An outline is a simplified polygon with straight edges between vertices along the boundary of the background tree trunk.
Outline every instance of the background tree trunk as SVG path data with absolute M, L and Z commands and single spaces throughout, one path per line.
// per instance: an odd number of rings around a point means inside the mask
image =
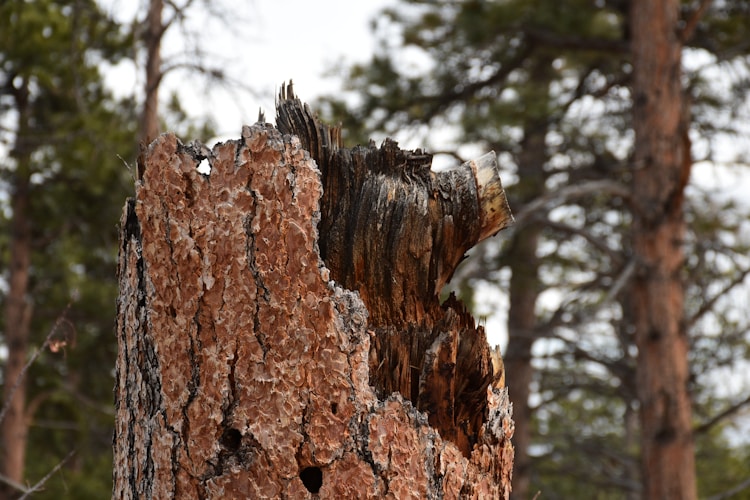
M 640 267 L 634 282 L 633 312 L 638 359 L 636 373 L 641 415 L 642 470 L 644 477 L 644 499 L 696 499 L 695 471 L 690 398 L 688 391 L 688 343 L 683 310 L 684 291 L 681 273 L 684 265 L 683 245 L 685 230 L 683 211 L 684 191 L 691 171 L 690 148 L 687 138 L 688 122 L 684 119 L 681 74 L 681 42 L 678 37 L 678 18 L 680 3 L 676 0 L 636 0 L 631 3 L 631 25 L 633 60 L 633 123 L 635 134 L 633 189 L 634 196 L 633 245 Z
M 163 74 L 161 66 L 161 41 L 166 28 L 162 23 L 163 0 L 149 0 L 147 14 L 144 24 L 144 39 L 146 51 L 144 95 L 144 102 L 139 129 L 141 144 L 146 145 L 156 138 L 159 133 L 158 93 Z
M 513 402 L 516 425 L 514 436 L 515 458 L 513 497 L 520 499 L 529 498 L 531 478 L 531 466 L 528 452 L 532 435 L 532 413 L 529 400 L 534 371 L 532 363 L 532 349 L 537 337 L 536 327 L 537 323 L 536 304 L 542 286 L 538 274 L 539 262 L 537 258 L 538 243 L 541 226 L 537 223 L 530 223 L 513 235 L 507 257 L 511 271 L 509 295 L 510 305 L 508 313 L 508 345 L 504 361 L 507 372 L 514 375 L 507 380 L 510 398 Z M 546 128 L 531 129 L 540 124 L 526 126 L 525 143 L 520 160 L 521 173 L 524 177 L 521 183 L 520 201 L 523 205 L 544 193 L 543 167 L 545 159 L 544 139 Z
M 13 220 L 10 250 L 11 254 L 10 264 L 9 291 L 5 306 L 5 338 L 8 348 L 8 355 L 3 374 L 4 397 L 1 406 L 5 411 L 0 420 L 0 475 L 16 484 L 23 484 L 26 446 L 28 435 L 28 422 L 26 416 L 26 382 L 22 372 L 27 360 L 30 329 L 31 305 L 28 298 L 28 292 L 31 246 L 31 236 L 28 218 L 28 181 L 16 184 L 16 191 L 12 196 Z M 4 485 L 0 485 L 1 494 Z
M 530 499 L 531 474 L 532 470 L 529 450 L 532 440 L 532 411 L 529 401 L 534 373 L 532 362 L 532 348 L 539 335 L 537 328 L 537 300 L 544 287 L 539 276 L 540 263 L 537 254 L 542 225 L 538 222 L 532 222 L 516 228 L 505 258 L 511 271 L 509 288 L 508 333 L 508 343 L 504 361 L 507 372 L 514 375 L 507 379 L 510 399 L 513 403 L 516 427 L 513 440 L 515 450 L 512 498 L 517 499 Z M 515 187 L 516 198 L 513 203 L 517 210 L 522 210 L 530 203 L 544 195 L 546 190 L 544 166 L 548 159 L 546 137 L 549 130 L 548 99 L 551 76 L 551 59 L 542 57 L 531 66 L 532 77 L 527 85 L 537 91 L 539 96 L 537 105 L 542 111 L 525 119 L 523 125 L 523 138 L 518 158 L 519 183 Z
M 219 144 L 211 151 L 195 143 L 184 147 L 173 135 L 163 135 L 146 150 L 134 200 L 128 201 L 123 216 L 119 271 L 118 334 L 114 496 L 155 498 L 308 497 L 317 492 L 324 498 L 384 497 L 407 498 L 455 497 L 508 498 L 513 458 L 511 408 L 499 373 L 494 373 L 484 333 L 454 298 L 440 306 L 437 294 L 469 247 L 506 226 L 511 221 L 493 154 L 448 172 L 431 173 L 429 154 L 402 151 L 386 140 L 382 148 L 341 148 L 338 131 L 321 125 L 289 90 L 280 97 L 278 128 L 299 134 L 299 140 L 262 123 L 244 129 L 241 140 Z M 195 169 L 203 158 L 211 164 L 210 176 Z
M 26 417 L 26 381 L 22 373 L 27 360 L 32 308 L 29 296 L 29 282 L 31 263 L 32 239 L 30 213 L 31 152 L 29 126 L 28 83 L 24 80 L 23 84 L 17 89 L 14 96 L 18 111 L 18 129 L 16 143 L 11 153 L 16 162 L 16 168 L 13 174 L 11 201 L 12 214 L 11 231 L 9 238 L 10 259 L 8 269 L 8 292 L 5 304 L 4 334 L 8 352 L 3 374 L 3 395 L 0 416 L 0 472 L 6 481 L 19 485 L 23 484 L 26 448 L 28 437 L 28 421 Z M 0 498 L 7 485 L 0 481 Z

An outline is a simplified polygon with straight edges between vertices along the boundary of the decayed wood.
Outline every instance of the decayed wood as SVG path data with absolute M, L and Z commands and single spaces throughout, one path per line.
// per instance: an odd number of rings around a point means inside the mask
M 320 252 L 334 279 L 346 288 L 358 291 L 370 314 L 369 323 L 375 333 L 370 354 L 370 381 L 382 396 L 398 391 L 429 415 L 431 424 L 469 456 L 487 416 L 486 387 L 502 374 L 493 373 L 490 350 L 483 330 L 453 297 L 441 306 L 438 294 L 470 247 L 513 222 L 499 176 L 494 152 L 450 170 L 432 172 L 430 155 L 420 151 L 402 151 L 394 141 L 386 140 L 382 146 L 357 147 L 351 150 L 342 147 L 340 130 L 321 124 L 304 104 L 294 96 L 290 85 L 279 95 L 277 123 L 280 131 L 298 136 L 307 150 L 311 151 L 321 171 L 324 189 L 321 203 Z
M 119 275 L 114 498 L 327 498 L 415 498 L 456 497 L 508 498 L 512 463 L 512 423 L 507 391 L 497 383 L 484 335 L 454 298 L 441 308 L 436 293 L 474 239 L 493 232 L 498 223 L 476 225 L 467 212 L 485 222 L 495 216 L 493 202 L 483 205 L 469 176 L 457 171 L 440 178 L 428 173 L 420 153 L 403 153 L 392 144 L 347 153 L 337 141 L 336 154 L 390 169 L 360 174 L 374 186 L 378 178 L 386 181 L 372 197 L 361 200 L 351 227 L 327 220 L 337 210 L 322 196 L 321 172 L 302 144 L 319 154 L 310 134 L 300 140 L 263 123 L 243 129 L 242 138 L 207 149 L 197 144 L 183 145 L 172 135 L 162 135 L 143 153 L 143 174 L 123 212 Z M 371 212 L 391 217 L 379 221 L 393 239 L 356 229 L 357 224 L 377 224 L 378 218 L 368 219 L 365 203 L 397 203 L 402 195 L 418 207 L 393 206 Z M 387 370 L 413 371 L 402 361 L 385 357 L 405 355 L 422 365 L 424 373 L 408 380 L 416 392 L 388 384 Z M 386 274 L 396 283 L 385 298 L 374 295 L 383 279 L 367 273 Z M 420 167 L 400 175 L 388 158 L 402 159 Z M 417 219 L 430 233 L 399 234 L 398 220 L 414 229 Z M 462 178 L 473 198 L 453 192 Z M 210 175 L 201 174 L 196 167 L 205 158 L 211 165 Z M 341 184 L 339 194 L 354 199 L 348 191 L 361 183 Z M 331 195 L 333 178 L 323 170 L 322 179 Z M 348 258 L 355 259 L 350 275 L 340 271 Z M 383 258 L 383 268 L 372 268 L 371 258 Z M 484 190 L 499 187 L 488 175 Z M 336 134 L 313 121 L 329 139 Z M 349 250 L 335 248 L 338 241 L 348 242 Z M 390 241 L 396 245 L 384 254 L 381 247 Z M 469 401 L 482 412 L 469 415 Z M 389 179 L 403 176 L 402 188 Z M 469 199 L 475 207 L 458 207 Z M 395 263 L 400 252 L 407 261 Z M 423 191 L 412 194 L 409 184 Z

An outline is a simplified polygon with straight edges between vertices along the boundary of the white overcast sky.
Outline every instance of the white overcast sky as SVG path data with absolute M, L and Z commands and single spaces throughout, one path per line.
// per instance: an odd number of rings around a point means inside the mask
M 233 95 L 219 89 L 207 93 L 205 83 L 200 77 L 184 72 L 171 73 L 165 81 L 166 90 L 178 88 L 184 104 L 192 113 L 206 111 L 214 117 L 219 133 L 225 137 L 239 136 L 242 124 L 255 123 L 260 107 L 264 110 L 267 120 L 272 121 L 274 116 L 274 97 L 282 82 L 294 79 L 296 93 L 305 101 L 311 101 L 319 95 L 336 92 L 340 87 L 340 79 L 323 76 L 331 67 L 342 62 L 364 61 L 370 58 L 374 49 L 374 38 L 369 26 L 371 19 L 391 1 L 385 0 L 348 1 L 344 0 L 220 0 L 215 2 L 232 15 L 226 26 L 206 15 L 200 1 L 188 11 L 188 22 L 192 31 L 198 34 L 201 46 L 205 48 L 207 65 L 225 67 L 230 78 L 238 79 L 258 93 L 237 92 Z M 142 69 L 135 70 L 131 62 L 107 72 L 109 82 L 124 93 L 135 91 L 140 94 L 143 80 Z M 132 21 L 140 4 L 139 18 L 143 16 L 145 0 L 102 0 L 106 8 L 122 21 Z M 173 27 L 165 40 L 163 54 L 166 64 L 172 54 L 184 52 L 186 39 Z M 206 108 L 202 111 L 195 107 L 195 103 Z

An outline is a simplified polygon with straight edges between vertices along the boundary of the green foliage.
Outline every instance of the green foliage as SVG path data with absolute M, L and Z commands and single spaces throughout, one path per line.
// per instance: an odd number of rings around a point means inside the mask
M 731 435 L 737 437 L 737 430 L 728 430 L 725 425 L 719 427 L 704 435 L 700 435 L 696 438 L 698 490 L 700 498 L 705 498 L 724 493 L 748 481 L 748 463 L 750 463 L 750 446 L 737 446 L 726 436 Z M 746 487 L 727 498 L 734 500 L 750 500 L 750 488 Z

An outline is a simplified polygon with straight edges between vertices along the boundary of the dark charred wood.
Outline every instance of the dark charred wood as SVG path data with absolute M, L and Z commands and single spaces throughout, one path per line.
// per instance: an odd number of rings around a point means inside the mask
M 482 327 L 475 327 L 475 321 L 454 297 L 441 306 L 438 296 L 469 248 L 512 223 L 512 218 L 497 171 L 496 155 L 491 153 L 452 169 L 436 172 L 431 169 L 432 156 L 422 151 L 404 151 L 388 138 L 379 149 L 373 145 L 344 149 L 339 129 L 323 125 L 287 85 L 277 100 L 277 127 L 284 133 L 295 135 L 310 152 L 321 170 L 323 186 L 319 243 L 321 254 L 334 279 L 346 288 L 358 291 L 369 311 L 369 323 L 375 334 L 370 353 L 370 382 L 382 396 L 397 391 L 428 413 L 431 425 L 457 444 L 468 457 L 486 415 L 486 389 L 499 374 L 493 373 L 490 352 Z

